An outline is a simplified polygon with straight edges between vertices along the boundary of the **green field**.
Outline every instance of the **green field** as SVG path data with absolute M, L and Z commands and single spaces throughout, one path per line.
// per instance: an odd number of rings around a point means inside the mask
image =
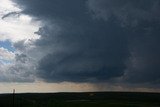
M 156 93 L 139 93 L 119 92 L 87 92 L 85 93 L 53 93 L 33 94 L 16 94 L 15 97 L 15 102 L 14 106 L 13 105 L 13 95 L 11 94 L 1 94 L 0 97 L 0 107 L 154 107 L 160 107 L 160 94 Z

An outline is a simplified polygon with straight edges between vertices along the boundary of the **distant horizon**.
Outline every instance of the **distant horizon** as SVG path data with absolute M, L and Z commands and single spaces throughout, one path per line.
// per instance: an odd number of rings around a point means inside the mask
M 140 87 L 135 88 L 134 86 L 131 88 L 126 89 L 127 85 L 126 87 L 113 86 L 115 87 L 105 84 L 98 86 L 98 87 L 93 84 L 87 83 L 78 83 L 80 84 L 67 82 L 59 83 L 48 83 L 42 82 L 38 82 L 36 83 L 6 83 L 0 84 L 0 93 L 13 93 L 13 89 L 15 89 L 16 93 L 45 93 L 52 92 L 50 93 L 59 92 L 97 92 L 95 91 L 101 92 L 108 91 L 112 91 L 133 92 L 155 92 L 159 93 L 160 91 L 157 87 L 157 89 L 153 88 L 138 88 Z
M 160 94 L 160 92 L 150 91 L 76 91 L 70 92 L 72 91 L 68 92 L 70 91 L 66 92 L 26 92 L 14 93 L 17 94 L 52 94 L 65 93 L 67 94 L 72 93 L 76 93 L 74 94 L 79 93 L 145 93 L 156 94 Z M 0 93 L 0 95 L 7 94 L 14 94 L 12 93 Z

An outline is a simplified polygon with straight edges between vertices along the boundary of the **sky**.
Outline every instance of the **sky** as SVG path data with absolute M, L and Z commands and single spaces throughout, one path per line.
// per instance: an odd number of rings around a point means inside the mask
M 129 91 L 152 92 L 160 92 L 160 22 L 160 0 L 42 0 L 0 0 L 0 79 L 0 93 L 10 93 L 15 88 L 17 93 L 26 92 L 57 92 L 102 91 Z

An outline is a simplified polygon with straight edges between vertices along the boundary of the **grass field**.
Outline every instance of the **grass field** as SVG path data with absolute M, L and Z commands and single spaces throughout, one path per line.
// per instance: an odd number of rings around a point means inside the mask
M 88 92 L 84 93 L 54 93 L 34 94 L 15 94 L 15 102 L 14 107 L 160 107 L 160 94 L 156 93 L 139 93 L 119 92 L 89 92 L 91 93 Z M 1 94 L 0 97 L 0 107 L 13 107 L 13 95 L 11 94 Z

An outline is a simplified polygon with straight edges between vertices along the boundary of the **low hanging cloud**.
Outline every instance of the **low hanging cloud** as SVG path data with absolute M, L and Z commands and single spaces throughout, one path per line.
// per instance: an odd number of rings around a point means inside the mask
M 48 1 L 30 0 L 25 1 L 19 0 L 12 0 L 19 4 L 24 9 L 22 13 L 28 14 L 38 18 L 36 19 L 42 21 L 44 26 L 39 29 L 36 34 L 40 35 L 40 38 L 30 43 L 30 48 L 26 48 L 23 41 L 14 44 L 15 48 L 19 49 L 22 53 L 30 58 L 35 60 L 36 64 L 36 77 L 48 82 L 61 82 L 65 81 L 74 82 L 90 82 L 95 83 L 99 82 L 122 83 L 130 83 L 141 84 L 145 83 L 154 84 L 159 83 L 159 62 L 160 58 L 159 49 L 160 45 L 158 41 L 160 40 L 159 35 L 160 34 L 159 30 L 160 26 L 158 22 L 160 18 L 159 14 L 160 4 L 158 0 L 140 0 L 136 1 L 128 0 L 116 1 L 106 0 L 83 0 L 79 1 L 71 0 L 67 1 L 61 0 L 46 0 Z M 22 58 L 22 62 L 26 62 Z
M 152 31 L 154 35 L 151 34 L 139 37 L 136 37 L 132 47 L 131 53 L 130 60 L 127 66 L 128 66 L 128 69 L 126 69 L 126 74 L 124 76 L 126 80 L 132 83 L 148 83 L 159 84 L 160 80 L 160 60 L 160 54 L 159 45 L 160 47 L 159 39 L 160 41 L 159 32 L 160 34 L 159 30 L 156 30 L 156 29 Z

